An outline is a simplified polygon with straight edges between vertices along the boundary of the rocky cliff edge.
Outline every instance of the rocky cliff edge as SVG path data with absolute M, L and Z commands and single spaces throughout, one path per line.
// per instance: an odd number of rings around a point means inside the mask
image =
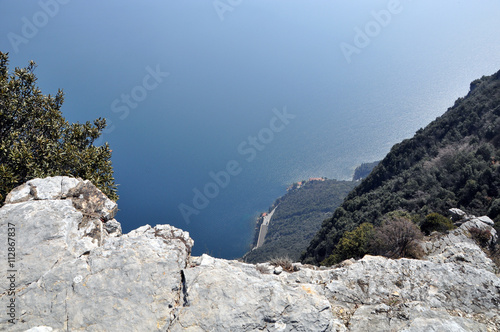
M 423 260 L 397 259 L 369 256 L 357 261 L 351 260 L 329 269 L 294 264 L 294 273 L 266 264 L 255 265 L 203 256 L 190 257 L 193 242 L 188 233 L 168 225 L 144 226 L 122 235 L 120 224 L 113 218 L 118 207 L 88 181 L 66 177 L 52 177 L 32 180 L 12 191 L 0 211 L 0 243 L 6 250 L 2 249 L 2 272 L 8 276 L 0 279 L 1 295 L 0 331 L 308 331 L 500 331 L 500 280 L 496 266 L 472 240 L 469 231 L 471 227 L 488 230 L 496 237 L 490 218 L 467 216 L 459 228 L 443 236 L 436 236 L 422 245 L 427 255 Z

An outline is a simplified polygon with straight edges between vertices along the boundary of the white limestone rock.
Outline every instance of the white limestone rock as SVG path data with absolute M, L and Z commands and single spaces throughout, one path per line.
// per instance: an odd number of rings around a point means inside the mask
M 490 218 L 487 216 L 480 216 L 482 217 L 477 217 L 478 220 L 490 226 L 494 226 L 494 221 Z
M 30 185 L 21 186 L 15 193 L 22 193 L 25 187 L 38 188 L 35 196 L 31 190 L 29 199 L 23 198 L 19 201 L 12 199 L 0 209 L 0 241 L 7 242 L 7 224 L 12 223 L 16 230 L 16 284 L 17 324 L 8 323 L 9 316 L 0 315 L 0 330 L 23 331 L 30 329 L 34 331 L 104 331 L 128 330 L 143 331 L 165 330 L 172 320 L 172 308 L 179 306 L 182 283 L 181 271 L 185 268 L 193 243 L 188 233 L 168 225 L 146 226 L 125 235 L 121 235 L 121 226 L 114 218 L 106 223 L 95 217 L 101 217 L 105 207 L 107 198 L 100 197 L 97 189 L 87 182 L 62 179 L 62 183 L 74 183 L 65 187 L 66 198 L 56 188 L 61 179 L 48 178 L 46 182 L 39 179 L 33 180 Z M 7 290 L 9 280 L 0 278 L 0 287 Z M 9 298 L 4 294 L 0 296 L 2 304 Z M 3 271 L 7 271 L 5 258 L 2 262 Z M 76 205 L 71 197 L 80 199 Z M 9 196 L 17 199 L 17 194 Z
M 37 178 L 29 181 L 13 189 L 6 197 L 5 204 L 14 204 L 34 200 L 49 200 L 70 199 L 76 207 L 89 217 L 97 218 L 101 218 L 105 221 L 110 220 L 115 216 L 117 209 L 117 204 L 109 199 L 97 188 L 89 181 L 65 176 L 56 176 L 42 179 Z
M 478 218 L 470 215 L 470 219 L 465 222 L 458 228 L 446 234 L 441 234 L 436 236 L 429 241 L 421 244 L 426 254 L 426 259 L 435 262 L 447 263 L 452 262 L 459 264 L 468 264 L 494 273 L 498 269 L 493 262 L 487 256 L 481 248 L 475 242 L 470 233 L 470 229 L 474 228 L 482 230 L 486 230 L 490 232 L 491 236 L 490 242 L 496 242 L 498 237 L 495 229 L 487 222 L 488 217 L 482 217 Z
M 0 314 L 0 330 L 40 332 L 55 331 L 394 331 L 500 331 L 500 279 L 493 264 L 471 238 L 470 231 L 473 227 L 490 231 L 493 237 L 497 235 L 486 218 L 469 218 L 462 226 L 423 245 L 427 255 L 424 260 L 400 259 L 394 260 L 383 257 L 367 256 L 357 261 L 351 259 L 331 268 L 318 268 L 294 263 L 295 272 L 291 273 L 266 263 L 255 265 L 203 256 L 190 257 L 193 242 L 188 233 L 169 225 L 143 226 L 127 234 L 122 234 L 119 222 L 111 218 L 113 207 L 87 182 L 76 179 L 55 177 L 31 182 L 17 188 L 9 195 L 9 203 L 0 209 L 0 243 L 7 243 L 7 223 L 16 224 L 16 302 L 18 311 L 15 326 L 8 322 L 8 316 Z M 0 305 L 5 306 L 10 297 L 5 292 L 0 295 Z M 0 287 L 8 289 L 8 279 L 0 278 Z M 5 272 L 7 259 L 3 259 L 0 268 Z
M 450 212 L 452 216 L 451 219 L 455 222 L 457 222 L 465 220 L 469 218 L 469 217 L 467 214 L 467 213 L 460 209 L 456 208 L 451 208 L 453 209 L 449 209 L 449 213 Z
M 103 226 L 109 236 L 121 236 L 122 234 L 122 230 L 121 225 L 117 220 L 113 219 L 108 221 L 103 225 Z
M 296 283 L 288 283 L 282 276 L 288 273 L 284 272 L 280 275 L 263 274 L 257 270 L 255 265 L 219 259 L 214 259 L 210 265 L 204 264 L 185 270 L 186 282 L 186 292 L 185 301 L 182 307 L 178 309 L 177 318 L 170 327 L 170 331 L 182 331 L 189 326 L 194 331 L 253 331 L 257 330 L 280 331 L 329 331 L 334 326 L 343 326 L 342 322 L 333 316 L 329 301 L 322 294 L 321 287 L 316 285 L 307 285 Z
M 35 327 L 28 330 L 25 331 L 27 332 L 50 332 L 54 331 L 51 327 L 43 326 L 38 326 L 40 327 Z
M 65 197 L 70 189 L 76 187 L 78 183 L 84 180 L 61 176 L 56 176 L 54 177 L 48 177 L 43 179 L 37 178 L 29 181 L 12 190 L 7 196 L 5 203 L 8 204 L 12 204 L 32 200 L 56 200 Z

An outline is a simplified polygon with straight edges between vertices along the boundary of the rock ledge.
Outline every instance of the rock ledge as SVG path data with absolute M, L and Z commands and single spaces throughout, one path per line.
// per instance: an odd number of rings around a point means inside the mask
M 424 244 L 426 260 L 401 259 L 393 260 L 382 257 L 366 256 L 359 261 L 349 260 L 333 268 L 320 269 L 294 264 L 296 272 L 290 273 L 268 264 L 253 265 L 206 256 L 190 257 L 193 242 L 188 233 L 169 225 L 143 226 L 127 234 L 121 234 L 120 224 L 114 219 L 116 204 L 108 199 L 89 182 L 65 177 L 32 180 L 12 191 L 0 211 L 0 242 L 6 243 L 8 222 L 16 226 L 15 292 L 16 312 L 15 324 L 4 314 L 0 315 L 0 330 L 40 332 L 55 331 L 376 331 L 500 331 L 500 279 L 492 262 L 470 238 L 469 227 L 492 230 L 489 217 L 470 218 L 454 231 Z M 2 307 L 12 298 L 7 291 L 0 294 Z M 9 289 L 8 279 L 1 278 L 0 287 Z M 8 270 L 5 256 L 2 262 L 4 271 Z

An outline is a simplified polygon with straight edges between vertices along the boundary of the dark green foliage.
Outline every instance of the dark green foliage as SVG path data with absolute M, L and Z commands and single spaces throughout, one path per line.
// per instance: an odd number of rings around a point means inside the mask
M 346 198 L 344 202 L 334 213 L 333 217 L 324 221 L 320 230 L 313 239 L 302 259 L 304 263 L 318 264 L 331 254 L 344 233 L 365 222 L 380 224 L 382 216 L 389 212 L 402 209 L 422 217 L 434 212 L 446 214 L 448 209 L 456 207 L 475 215 L 484 215 L 488 213 L 498 223 L 500 183 L 500 71 L 494 75 L 473 82 L 473 88 L 465 98 L 458 99 L 453 107 L 426 127 L 417 131 L 414 137 L 395 145 L 388 154 L 360 184 Z
M 488 211 L 488 215 L 493 219 L 498 218 L 496 217 L 500 216 L 500 199 L 495 199 L 492 203 Z
M 495 199 L 492 203 L 489 210 L 488 211 L 488 216 L 490 216 L 494 221 L 495 222 L 494 227 L 498 234 L 500 234 L 500 199 Z
M 276 200 L 272 207 L 279 205 L 271 221 L 265 241 L 262 247 L 248 252 L 244 257 L 245 261 L 255 263 L 268 261 L 275 257 L 290 257 L 293 261 L 297 261 L 300 257 L 300 255 L 306 248 L 310 241 L 319 229 L 323 220 L 332 214 L 336 207 L 338 207 L 347 193 L 353 189 L 356 183 L 349 181 L 324 180 L 326 181 L 316 181 L 306 182 L 301 188 L 289 190 L 286 195 Z M 258 229 L 256 229 L 256 236 L 258 236 Z
M 344 233 L 338 244 L 336 245 L 335 249 L 331 255 L 321 263 L 321 265 L 330 266 L 350 258 L 359 259 L 371 251 L 369 247 L 373 240 L 374 234 L 374 228 L 373 224 L 367 223 L 363 223 L 352 231 Z
M 377 162 L 365 163 L 364 163 L 359 166 L 355 169 L 352 181 L 357 181 L 367 177 L 371 172 L 379 163 L 381 161 L 375 161 Z
M 500 271 L 500 245 L 497 241 L 497 244 L 493 246 L 493 247 L 490 252 L 490 257 L 496 265 L 497 266 L 499 273 Z
M 450 219 L 438 213 L 432 213 L 427 215 L 425 219 L 420 228 L 427 235 L 435 231 L 440 232 L 445 232 L 456 228 Z
M 111 160 L 111 151 L 108 145 L 97 147 L 92 144 L 100 135 L 106 124 L 105 119 L 97 119 L 93 123 L 87 122 L 83 124 L 69 124 L 64 118 L 60 110 L 63 102 L 63 94 L 61 90 L 54 96 L 44 95 L 36 85 L 36 78 L 34 74 L 35 65 L 32 61 L 27 68 L 20 69 L 16 68 L 11 76 L 8 72 L 8 54 L 0 53 L 0 206 L 4 202 L 6 195 L 15 187 L 33 178 L 61 175 L 66 175 L 90 180 L 110 198 L 114 200 L 118 198 L 114 181 Z
M 334 249 L 332 254 L 321 263 L 321 265 L 329 266 L 350 258 L 360 259 L 366 254 L 377 255 L 381 255 L 393 258 L 405 257 L 414 258 L 420 258 L 421 254 L 416 243 L 424 236 L 414 222 L 416 216 L 412 216 L 407 211 L 397 210 L 384 215 L 382 224 L 374 228 L 373 224 L 366 222 L 358 226 L 352 231 L 345 232 Z

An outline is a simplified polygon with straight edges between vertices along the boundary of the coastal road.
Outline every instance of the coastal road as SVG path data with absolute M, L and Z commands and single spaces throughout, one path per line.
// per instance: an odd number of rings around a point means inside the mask
M 270 223 L 272 217 L 276 210 L 278 206 L 277 205 L 269 214 L 265 216 L 262 224 L 260 227 L 259 235 L 257 244 L 255 248 L 254 249 L 261 247 L 264 242 L 265 238 L 266 234 L 267 236 L 268 227 Z

